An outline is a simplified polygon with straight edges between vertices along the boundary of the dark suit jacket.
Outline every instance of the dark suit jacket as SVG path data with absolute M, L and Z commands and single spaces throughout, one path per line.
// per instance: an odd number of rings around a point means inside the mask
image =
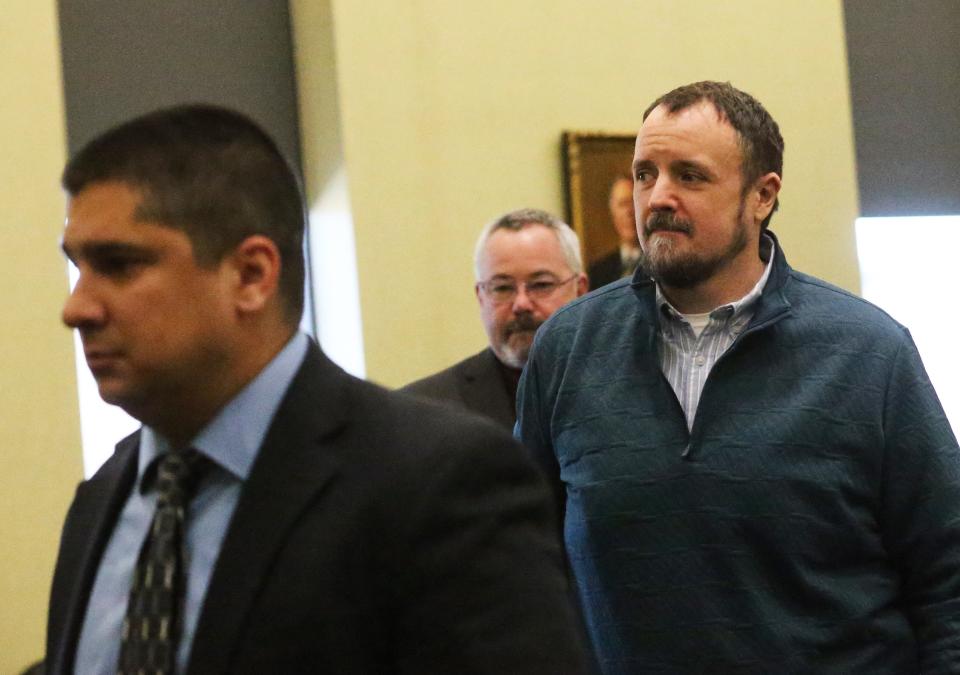
M 272 424 L 242 492 L 213 571 L 196 630 L 187 672 L 206 675 L 221 673 L 583 673 L 581 645 L 568 599 L 555 521 L 543 479 L 516 444 L 492 424 L 362 382 L 344 373 L 312 345 Z M 51 595 L 48 630 L 47 673 L 71 674 L 77 641 L 92 583 L 107 539 L 134 480 L 139 433 L 120 442 L 114 455 L 94 477 L 80 485 L 65 524 Z
M 592 290 L 613 282 L 621 278 L 622 274 L 622 263 L 619 250 L 618 248 L 595 261 L 589 266 L 588 275 L 590 282 L 590 289 Z
M 490 347 L 444 370 L 404 386 L 401 391 L 415 394 L 439 401 L 449 402 L 492 419 L 512 433 L 516 417 L 513 397 L 507 389 L 500 368 L 500 364 Z

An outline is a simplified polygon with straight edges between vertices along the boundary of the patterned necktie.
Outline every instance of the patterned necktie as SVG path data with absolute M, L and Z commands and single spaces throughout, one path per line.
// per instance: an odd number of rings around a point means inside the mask
M 132 581 L 127 610 L 122 631 L 117 675 L 168 675 L 175 672 L 176 651 L 181 625 L 185 586 L 184 551 L 185 515 L 194 491 L 205 468 L 210 467 L 210 461 L 194 450 L 166 452 L 156 460 L 157 505 L 151 526 L 141 550 Z

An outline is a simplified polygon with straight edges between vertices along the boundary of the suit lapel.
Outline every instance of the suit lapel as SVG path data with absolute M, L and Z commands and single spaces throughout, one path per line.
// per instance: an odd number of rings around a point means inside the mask
M 461 371 L 462 376 L 458 385 L 464 402 L 469 409 L 479 410 L 506 428 L 512 430 L 515 419 L 515 412 L 512 407 L 512 402 L 503 380 L 495 354 L 488 348 L 465 363 Z
M 80 484 L 67 518 L 51 592 L 50 627 L 48 650 L 48 673 L 72 673 L 76 647 L 99 562 L 113 529 L 117 517 L 131 489 L 136 473 L 139 438 L 139 431 L 119 443 L 114 454 L 91 479 Z
M 345 423 L 347 406 L 345 386 L 348 376 L 329 361 L 312 342 L 304 362 L 294 379 L 274 419 L 243 488 L 211 578 L 195 635 L 188 669 L 190 673 L 225 672 L 257 593 L 269 575 L 269 570 L 290 529 L 300 513 L 313 501 L 337 470 L 338 462 L 332 454 L 323 450 L 323 439 L 337 431 Z

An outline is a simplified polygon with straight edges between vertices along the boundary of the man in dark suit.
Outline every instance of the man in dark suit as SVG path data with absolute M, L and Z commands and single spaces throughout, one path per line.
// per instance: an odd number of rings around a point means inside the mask
M 442 371 L 407 385 L 405 391 L 460 406 L 488 417 L 512 432 L 516 417 L 515 408 L 517 385 L 536 330 L 555 310 L 587 291 L 588 283 L 582 267 L 579 239 L 568 225 L 549 213 L 538 209 L 522 209 L 507 213 L 486 225 L 479 236 L 475 249 L 474 264 L 476 278 L 475 291 L 490 346 L 480 352 Z
M 188 106 L 153 112 L 109 131 L 86 146 L 66 167 L 63 181 L 70 198 L 62 248 L 79 269 L 79 279 L 63 310 L 63 322 L 78 330 L 101 395 L 144 423 L 91 479 L 81 484 L 66 519 L 51 594 L 46 661 L 48 673 L 225 673 L 581 673 L 583 656 L 571 609 L 554 517 L 541 476 L 496 426 L 375 387 L 343 373 L 297 328 L 303 308 L 303 205 L 296 179 L 271 139 L 246 117 L 211 106 Z
M 619 244 L 617 248 L 591 263 L 588 272 L 591 288 L 595 289 L 613 282 L 623 277 L 632 275 L 636 268 L 640 257 L 640 247 L 636 232 L 635 215 L 633 200 L 633 178 L 628 174 L 621 174 L 616 177 L 611 185 L 609 200 L 609 208 L 612 222 L 618 238 Z

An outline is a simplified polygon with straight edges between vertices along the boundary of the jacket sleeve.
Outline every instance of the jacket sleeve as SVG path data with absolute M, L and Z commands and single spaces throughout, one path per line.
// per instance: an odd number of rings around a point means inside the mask
M 404 644 L 399 672 L 549 675 L 579 675 L 586 672 L 586 647 L 570 599 L 561 546 L 557 538 L 556 517 L 545 482 L 522 448 L 500 429 L 487 422 L 469 427 L 451 427 L 443 452 L 433 452 L 415 493 L 407 495 L 404 509 L 409 513 L 399 557 L 401 600 L 398 644 Z
M 884 542 L 901 574 L 904 609 L 917 637 L 922 672 L 928 675 L 960 672 L 960 448 L 909 334 L 906 330 L 891 369 L 884 405 L 884 461 L 881 513 Z

